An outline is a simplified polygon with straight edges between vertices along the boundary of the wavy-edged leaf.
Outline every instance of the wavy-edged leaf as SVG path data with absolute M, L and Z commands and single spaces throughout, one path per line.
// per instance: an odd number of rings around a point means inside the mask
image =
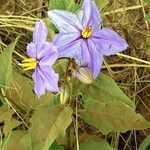
M 123 92 L 111 77 L 108 76 L 101 73 L 99 77 L 90 85 L 86 85 L 81 83 L 75 79 L 74 82 L 73 92 L 71 92 L 77 96 L 80 94 L 82 94 L 84 102 L 86 103 L 87 100 L 90 99 L 96 100 L 103 103 L 116 102 L 122 102 L 131 107 L 135 108 L 134 104 Z
M 90 99 L 88 103 L 85 103 L 85 110 L 81 110 L 80 114 L 84 121 L 93 126 L 99 129 L 103 134 L 107 134 L 114 131 L 119 132 L 125 132 L 129 130 L 133 130 L 134 129 L 139 130 L 143 129 L 150 128 L 150 122 L 146 121 L 141 115 L 136 113 L 134 110 L 135 109 L 128 106 L 124 103 L 120 102 L 108 103 L 102 103 L 98 101 L 91 100 Z
M 65 134 L 65 131 L 72 121 L 71 117 L 73 112 L 71 108 L 70 107 L 66 107 L 60 106 L 55 107 L 45 106 L 35 111 L 31 120 L 32 124 L 31 133 L 33 148 L 35 150 L 44 150 L 48 149 L 57 137 Z

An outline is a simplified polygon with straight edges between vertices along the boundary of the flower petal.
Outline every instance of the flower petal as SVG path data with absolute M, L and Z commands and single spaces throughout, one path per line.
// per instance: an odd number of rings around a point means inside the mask
M 28 56 L 32 58 L 36 58 L 36 47 L 35 43 L 31 42 L 27 45 L 27 52 Z
M 59 92 L 58 82 L 59 78 L 59 75 L 58 74 L 53 71 L 55 70 L 53 70 L 49 67 L 45 66 L 47 67 L 43 67 L 39 68 L 39 73 L 44 82 L 44 85 L 47 90 L 53 92 Z
M 37 55 L 37 59 L 41 59 L 48 55 L 52 53 L 57 52 L 57 48 L 56 47 L 53 43 L 45 41 L 43 44 L 43 45 L 41 49 L 38 53 Z
M 99 27 L 101 26 L 100 22 L 101 24 L 101 19 L 99 11 L 94 1 L 90 0 L 84 0 L 82 8 L 83 10 L 83 14 L 82 23 L 83 27 L 86 27 L 92 25 L 94 27 Z
M 80 24 L 78 17 L 77 16 L 77 15 L 74 14 L 70 12 L 61 10 L 52 10 L 48 12 L 48 16 L 52 19 L 52 21 L 56 27 L 57 27 L 60 32 L 67 33 L 74 32 L 78 32 L 83 29 L 82 28 L 81 22 Z
M 59 53 L 59 57 L 72 57 L 77 53 L 78 49 L 79 45 L 80 46 L 82 39 L 80 38 L 80 34 L 78 33 L 71 33 L 67 34 L 59 33 L 56 37 L 53 42 L 56 46 L 58 49 Z
M 128 47 L 128 45 L 124 39 L 117 33 L 111 29 L 107 28 L 104 28 L 94 33 L 93 34 L 91 39 L 96 42 L 99 46 L 99 50 L 101 53 L 101 54 L 106 56 L 113 55 L 124 50 Z
M 51 43 L 46 42 L 48 43 L 47 44 L 45 48 L 45 49 L 40 50 L 42 51 L 42 52 L 40 56 L 40 60 L 39 65 L 41 67 L 45 66 L 52 67 L 55 62 L 58 58 L 58 52 L 55 46 Z
M 93 75 L 93 77 L 95 80 L 98 75 L 100 70 L 100 69 L 102 66 L 103 58 L 100 54 L 100 52 L 98 52 L 97 47 L 96 48 L 95 43 L 90 40 L 86 40 L 82 42 L 81 49 L 80 48 L 78 53 L 75 57 L 77 60 L 77 64 L 78 62 L 79 66 L 88 67 L 91 71 Z
M 83 40 L 81 45 L 78 50 L 77 54 L 75 56 L 76 60 L 77 58 L 77 63 L 81 66 L 87 66 L 90 60 L 90 56 L 89 49 L 87 43 L 87 41 L 85 40 Z
M 98 50 L 97 49 L 97 48 L 94 43 L 90 40 L 88 40 L 88 44 L 90 56 L 90 60 L 88 66 L 91 70 L 93 75 L 93 78 L 96 79 L 99 73 L 103 63 L 103 56 L 101 55 L 100 54 Z
M 32 77 L 34 81 L 34 91 L 38 97 L 39 98 L 43 95 L 45 94 L 45 89 L 44 82 L 39 73 L 38 69 L 34 69 L 36 70 L 34 71 Z
M 33 41 L 36 45 L 36 49 L 39 50 L 41 49 L 43 44 L 46 40 L 48 32 L 47 28 L 44 22 L 41 20 L 41 21 L 36 23 L 35 26 L 33 34 Z

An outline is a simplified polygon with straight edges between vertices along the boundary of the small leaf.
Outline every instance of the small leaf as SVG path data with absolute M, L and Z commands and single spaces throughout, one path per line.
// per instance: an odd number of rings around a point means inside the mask
M 80 150 L 116 150 L 110 146 L 106 141 L 96 142 L 92 140 L 87 140 L 87 141 L 81 144 L 80 146 Z
M 74 2 L 74 0 L 50 0 L 49 3 L 49 10 L 56 9 L 65 10 L 69 11 L 76 12 L 79 10 L 80 6 L 80 5 Z
M 96 100 L 103 103 L 114 102 L 123 102 L 127 105 L 131 107 L 135 108 L 134 104 L 123 92 L 115 82 L 113 79 L 108 76 L 101 73 L 99 77 L 90 85 L 85 85 L 81 83 L 75 79 L 74 81 L 74 85 L 73 92 L 71 92 L 77 96 L 82 93 L 84 102 L 85 102 L 89 99 L 94 100 Z
M 64 108 L 60 106 L 55 107 L 45 106 L 35 111 L 31 120 L 32 123 L 31 134 L 33 146 L 33 149 L 40 150 L 45 150 L 49 148 L 57 137 L 61 135 L 64 135 L 65 133 L 66 128 L 69 126 L 72 121 L 71 117 L 72 115 L 72 110 L 70 107 L 66 107 Z
M 88 103 L 85 103 L 85 110 L 81 110 L 81 116 L 85 122 L 99 129 L 103 134 L 107 134 L 114 131 L 117 132 L 125 132 L 129 130 L 134 130 L 132 129 L 140 130 L 145 129 L 150 127 L 150 122 L 146 121 L 140 114 L 136 114 L 134 110 L 134 108 L 127 106 L 125 103 L 121 102 L 103 103 L 100 102 L 95 100 L 88 100 Z
M 138 149 L 139 150 L 146 150 L 150 149 L 150 134 L 149 134 L 140 145 Z M 148 149 L 148 147 L 149 147 L 149 148 Z
M 19 38 L 20 37 L 16 38 L 16 40 L 5 48 L 4 50 L 5 51 L 1 53 L 0 56 L 0 86 L 3 88 L 8 86 L 12 78 L 12 53 L 14 49 Z

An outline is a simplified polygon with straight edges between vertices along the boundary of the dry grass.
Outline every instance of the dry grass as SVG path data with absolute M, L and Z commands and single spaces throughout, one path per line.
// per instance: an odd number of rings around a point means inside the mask
M 146 119 L 150 120 L 150 60 L 150 55 L 147 54 L 147 44 L 146 42 L 150 35 L 150 31 L 149 24 L 143 20 L 146 13 L 150 11 L 150 7 L 143 3 L 143 0 L 110 0 L 110 4 L 104 10 L 102 14 L 103 20 L 104 25 L 113 28 L 126 38 L 129 45 L 129 49 L 124 52 L 124 55 L 113 56 L 105 59 L 105 64 L 102 71 L 112 76 L 118 84 L 125 92 L 135 103 L 137 112 L 141 113 Z M 12 41 L 19 35 L 21 35 L 21 38 L 14 53 L 14 64 L 19 68 L 15 62 L 22 60 L 22 58 L 26 56 L 26 43 L 31 40 L 32 28 L 35 22 L 41 18 L 46 16 L 47 6 L 47 1 L 37 0 L 34 1 L 30 0 L 0 0 L 0 50 L 2 51 L 5 46 Z M 125 134 L 113 134 L 106 137 L 111 140 L 113 145 L 119 145 L 120 149 L 126 150 L 128 149 L 133 150 L 137 150 L 137 148 L 142 141 L 150 132 L 149 130 L 143 131 L 130 131 Z M 88 127 L 84 125 L 85 131 L 90 130 L 92 136 L 95 135 L 95 130 Z

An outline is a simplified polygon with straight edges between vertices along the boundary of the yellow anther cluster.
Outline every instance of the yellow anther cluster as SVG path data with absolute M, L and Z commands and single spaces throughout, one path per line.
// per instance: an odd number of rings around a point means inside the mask
M 82 32 L 82 37 L 85 38 L 89 38 L 92 34 L 92 26 L 91 26 L 84 28 Z
M 23 60 L 21 65 L 19 65 L 23 67 L 23 70 L 30 70 L 35 69 L 38 63 L 38 61 L 34 58 L 27 58 L 29 59 L 25 59 Z

